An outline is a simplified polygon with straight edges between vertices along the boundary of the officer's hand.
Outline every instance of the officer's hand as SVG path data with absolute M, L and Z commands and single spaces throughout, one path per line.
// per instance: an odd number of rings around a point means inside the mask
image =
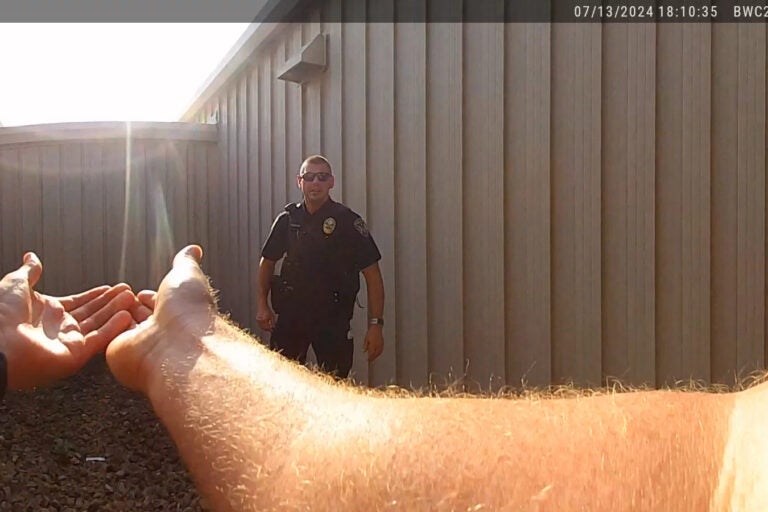
M 26 389 L 46 384 L 73 374 L 83 366 L 93 355 L 103 350 L 111 340 L 130 325 L 131 317 L 127 311 L 137 300 L 127 284 L 97 287 L 79 294 L 65 297 L 52 297 L 36 292 L 34 288 L 42 273 L 42 264 L 34 253 L 27 253 L 20 268 L 8 274 L 0 280 L 0 349 L 8 360 L 8 389 Z
M 364 342 L 364 351 L 368 353 L 368 361 L 372 362 L 382 354 L 383 350 L 383 340 L 382 325 L 370 325 L 366 334 Z
M 260 328 L 267 331 L 271 332 L 274 328 L 276 321 L 276 315 L 272 309 L 267 305 L 258 308 L 256 318 L 257 323 Z
M 202 337 L 210 330 L 217 312 L 211 288 L 199 265 L 203 252 L 199 246 L 191 245 L 181 250 L 174 258 L 172 268 L 162 281 L 157 293 L 146 291 L 139 294 L 140 307 L 133 310 L 134 319 L 140 323 L 117 337 L 107 348 L 107 362 L 113 374 L 123 385 L 146 393 L 152 377 L 162 374 L 163 362 L 183 357 L 178 354 L 189 354 L 189 347 L 197 347 Z

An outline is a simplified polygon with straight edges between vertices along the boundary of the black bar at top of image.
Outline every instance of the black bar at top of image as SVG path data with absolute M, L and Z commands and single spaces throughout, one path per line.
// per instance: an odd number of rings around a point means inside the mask
M 689 22 L 768 22 L 768 8 L 766 0 L 472 0 L 127 0 L 112 2 L 96 0 L 5 0 L 0 3 L 0 22 L 293 22 L 321 21 L 326 22 L 408 23 L 441 22 L 455 23 L 464 22 L 480 23 L 493 22 L 522 23 L 574 22 L 578 23 Z M 316 14 L 318 4 L 323 6 L 319 21 Z

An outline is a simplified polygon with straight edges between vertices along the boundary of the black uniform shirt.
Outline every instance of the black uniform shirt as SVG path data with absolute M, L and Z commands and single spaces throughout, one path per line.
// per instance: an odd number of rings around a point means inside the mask
M 363 219 L 348 207 L 330 199 L 314 214 L 308 213 L 303 203 L 299 205 L 290 205 L 275 219 L 269 235 L 262 249 L 262 256 L 273 261 L 280 260 L 288 251 L 292 242 L 295 254 L 288 256 L 294 259 L 298 269 L 291 284 L 303 291 L 301 295 L 313 301 L 327 296 L 330 291 L 342 285 L 342 281 L 353 279 L 356 293 L 359 288 L 359 272 L 380 260 L 381 254 Z M 289 237 L 297 238 L 289 243 Z M 292 209 L 293 213 L 289 214 L 288 209 Z

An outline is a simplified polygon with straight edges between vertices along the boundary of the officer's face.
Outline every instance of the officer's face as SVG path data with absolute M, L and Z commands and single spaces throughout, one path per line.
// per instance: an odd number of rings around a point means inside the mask
M 334 187 L 334 178 L 329 169 L 324 163 L 310 163 L 306 165 L 297 179 L 297 183 L 305 198 L 310 201 L 319 203 L 324 201 L 328 198 L 330 189 Z M 312 181 L 308 180 L 312 177 Z

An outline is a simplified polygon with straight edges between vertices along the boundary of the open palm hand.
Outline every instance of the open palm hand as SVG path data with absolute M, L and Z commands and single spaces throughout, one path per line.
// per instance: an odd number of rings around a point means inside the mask
M 127 284 L 97 287 L 79 294 L 63 297 L 51 297 L 33 290 L 42 273 L 42 264 L 34 253 L 27 253 L 20 268 L 4 276 L 0 282 L 0 352 L 4 353 L 8 362 L 8 388 L 13 389 L 27 389 L 69 376 L 78 370 L 96 353 L 103 351 L 112 339 L 131 325 L 132 318 L 128 310 L 136 306 L 136 298 Z

